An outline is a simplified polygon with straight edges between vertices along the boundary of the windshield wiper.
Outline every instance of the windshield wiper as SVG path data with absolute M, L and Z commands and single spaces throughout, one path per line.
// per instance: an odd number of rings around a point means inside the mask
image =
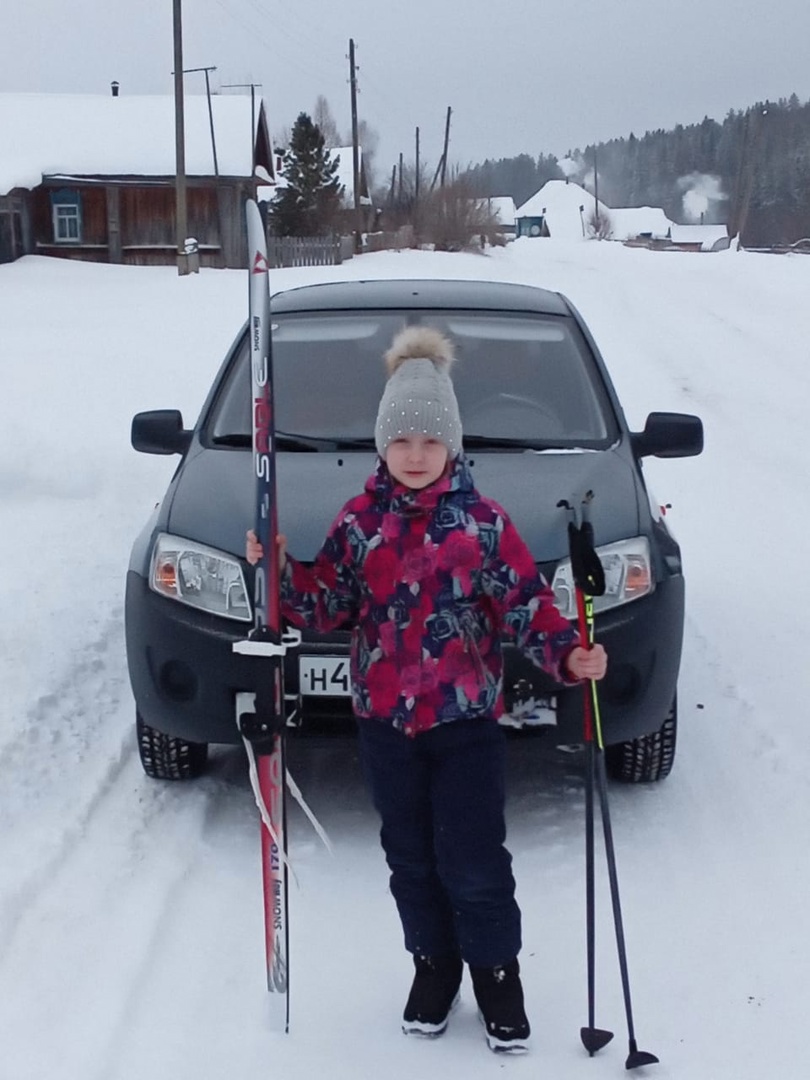
M 463 435 L 463 447 L 474 449 L 483 449 L 487 448 L 500 449 L 533 450 L 565 449 L 558 442 L 552 442 L 536 439 L 520 439 L 504 437 L 494 437 L 482 435 Z
M 278 449 L 287 450 L 300 450 L 318 452 L 320 440 L 279 432 L 276 432 L 275 440 Z M 252 447 L 253 438 L 251 433 L 232 433 L 223 435 L 214 436 L 212 442 L 218 446 L 226 446 L 248 448 Z
M 276 430 L 275 436 L 277 448 L 281 450 L 310 452 L 348 450 L 375 450 L 375 440 L 369 437 L 308 436 Z M 557 442 L 552 442 L 535 439 L 522 439 L 471 434 L 463 436 L 463 446 L 468 449 L 521 450 L 540 450 L 565 449 Z M 215 445 L 245 448 L 252 448 L 252 435 L 248 433 L 231 433 L 212 437 L 212 441 Z
M 344 438 L 337 436 L 308 436 L 281 431 L 275 431 L 275 440 L 277 448 L 281 450 L 317 452 L 323 450 L 329 451 L 354 449 L 363 450 L 372 450 L 376 447 L 374 440 L 368 437 Z M 212 440 L 215 445 L 251 448 L 253 436 L 249 433 L 232 433 L 223 435 L 214 436 Z

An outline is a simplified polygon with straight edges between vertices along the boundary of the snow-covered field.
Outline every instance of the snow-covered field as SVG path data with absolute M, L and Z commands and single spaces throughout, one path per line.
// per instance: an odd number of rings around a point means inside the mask
M 606 885 L 599 883 L 597 1024 L 615 1030 L 616 1040 L 592 1061 L 580 1047 L 578 1030 L 585 1021 L 583 793 L 577 762 L 522 739 L 511 744 L 510 834 L 525 921 L 523 967 L 535 1048 L 526 1058 L 503 1060 L 487 1052 L 468 989 L 444 1039 L 431 1042 L 402 1037 L 398 1023 L 410 976 L 370 810 L 349 739 L 292 744 L 291 767 L 335 844 L 335 859 L 321 848 L 301 815 L 293 813 L 290 845 L 300 887 L 292 890 L 292 1030 L 272 1035 L 266 1021 L 256 815 L 240 751 L 218 749 L 209 776 L 184 788 L 149 782 L 138 763 L 123 645 L 122 594 L 130 543 L 164 489 L 175 462 L 134 454 L 128 424 L 137 409 L 179 406 L 191 422 L 246 307 L 246 274 L 216 270 L 180 280 L 173 269 L 120 268 L 28 258 L 0 268 L 0 854 L 0 1080 L 207 1080 L 219 1077 L 352 1080 L 514 1076 L 567 1080 L 624 1073 L 626 1035 Z M 335 276 L 469 276 L 526 281 L 561 289 L 578 305 L 599 341 L 635 428 L 652 408 L 692 411 L 704 417 L 707 450 L 699 459 L 648 462 L 647 474 L 683 546 L 688 579 L 688 626 L 680 694 L 681 732 L 676 770 L 664 784 L 638 789 L 610 788 L 638 1041 L 662 1060 L 649 1074 L 686 1080 L 793 1080 L 803 1076 L 810 987 L 806 910 L 810 873 L 810 679 L 803 612 L 808 597 L 807 414 L 810 397 L 810 259 L 745 254 L 689 255 L 632 250 L 609 244 L 525 240 L 487 256 L 387 253 L 355 259 L 341 268 L 279 272 L 275 286 Z

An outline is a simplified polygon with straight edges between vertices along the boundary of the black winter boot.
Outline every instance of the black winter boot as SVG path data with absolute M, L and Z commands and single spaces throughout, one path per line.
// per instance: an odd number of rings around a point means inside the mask
M 486 1031 L 486 1039 L 491 1050 L 498 1052 L 526 1052 L 531 1028 L 526 1016 L 518 959 L 514 959 L 507 964 L 490 968 L 470 967 L 475 996 Z
M 404 1011 L 402 1029 L 407 1034 L 418 1034 L 435 1037 L 443 1033 L 447 1026 L 449 1013 L 457 1001 L 463 970 L 462 960 L 457 957 L 441 957 L 433 958 L 414 955 L 415 974 L 408 1000 Z

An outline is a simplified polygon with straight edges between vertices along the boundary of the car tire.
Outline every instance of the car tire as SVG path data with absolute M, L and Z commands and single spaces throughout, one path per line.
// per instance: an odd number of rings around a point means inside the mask
M 142 766 L 146 775 L 153 779 L 166 780 L 187 780 L 199 777 L 205 769 L 208 755 L 208 744 L 192 742 L 166 734 L 146 724 L 138 713 L 136 717 L 136 732 L 138 749 Z
M 605 763 L 608 774 L 612 779 L 626 783 L 642 783 L 662 780 L 671 772 L 675 759 L 677 728 L 677 696 L 670 711 L 659 730 L 628 741 L 605 747 Z

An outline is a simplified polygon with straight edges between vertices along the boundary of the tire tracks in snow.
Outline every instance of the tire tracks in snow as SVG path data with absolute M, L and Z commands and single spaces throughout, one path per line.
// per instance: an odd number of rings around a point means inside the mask
M 176 997 L 196 963 L 194 941 L 186 948 L 186 940 L 199 927 L 197 889 L 203 894 L 220 888 L 216 862 L 208 869 L 211 844 L 204 842 L 211 822 L 220 838 L 254 820 L 247 781 L 228 798 L 227 782 L 215 774 L 196 783 L 175 785 L 149 780 L 141 771 L 130 730 L 127 695 L 121 694 L 111 717 L 112 731 L 96 754 L 91 746 L 100 735 L 90 726 L 79 742 L 88 746 L 92 782 L 67 819 L 58 820 L 68 797 L 53 802 L 54 778 L 61 765 L 58 754 L 40 766 L 37 786 L 47 780 L 42 797 L 26 807 L 12 803 L 17 826 L 28 841 L 44 826 L 52 831 L 52 843 L 16 879 L 1 925 L 0 980 L 9 992 L 0 993 L 0 1042 L 16 1080 L 74 1080 L 77 1076 L 113 1078 L 121 1065 L 119 1053 L 134 1014 L 151 1013 L 151 992 L 164 981 L 174 985 L 164 999 Z M 119 680 L 114 660 L 105 672 L 89 678 L 85 669 L 47 697 L 82 703 L 110 693 Z M 39 701 L 29 715 L 50 728 L 66 713 Z M 50 1016 L 48 1041 L 39 1040 L 36 1028 L 43 1011 Z M 168 956 L 172 972 L 167 978 L 163 969 Z M 15 746 L 18 761 L 26 758 Z
M 116 652 L 116 642 L 123 642 L 122 608 L 115 609 L 97 637 L 82 648 L 82 656 L 59 683 L 33 703 L 18 734 L 0 750 L 0 774 L 3 778 L 4 796 L 0 819 L 0 866 L 4 867 L 5 882 L 0 877 L 0 966 L 21 920 L 38 894 L 68 860 L 136 751 L 130 724 L 123 724 L 119 715 L 129 690 L 122 647 Z
M 178 1052 L 171 1040 L 150 1064 L 151 1049 L 143 1044 L 154 1024 L 161 1021 L 165 1002 L 170 999 L 181 1045 L 185 1027 L 192 1031 L 198 1018 L 200 988 L 206 1002 L 210 1001 L 210 987 L 223 983 L 223 967 L 236 962 L 233 947 L 225 947 L 234 937 L 250 940 L 249 955 L 260 956 L 260 937 L 258 902 L 254 919 L 224 920 L 222 912 L 238 903 L 243 890 L 242 879 L 254 877 L 254 899 L 260 895 L 258 868 L 245 863 L 244 850 L 258 853 L 258 832 L 247 780 L 241 789 L 233 790 L 217 776 L 209 775 L 193 785 L 158 786 L 154 806 L 156 814 L 165 813 L 166 828 L 157 835 L 150 835 L 146 818 L 129 837 L 131 863 L 128 872 L 131 889 L 151 895 L 147 918 L 140 904 L 125 978 L 119 980 L 120 993 L 107 1028 L 99 1034 L 92 1080 L 110 1080 L 128 1069 L 130 1043 L 152 1068 L 165 1066 L 164 1054 Z M 116 917 L 129 925 L 123 912 Z
M 114 1076 L 112 1056 L 133 1008 L 149 995 L 154 970 L 159 966 L 163 936 L 179 917 L 181 927 L 197 925 L 193 903 L 184 897 L 207 853 L 199 842 L 212 792 L 197 786 L 182 791 L 143 777 L 135 755 L 128 755 L 113 784 L 101 795 L 80 834 L 36 881 L 25 908 L 20 911 L 0 972 L 7 987 L 21 989 L 0 1001 L 0 1035 L 7 1061 L 14 1062 L 16 1080 Z M 187 966 L 182 954 L 171 957 L 179 986 L 185 983 Z M 43 1012 L 50 1017 L 48 1040 L 41 1045 L 35 1029 Z

